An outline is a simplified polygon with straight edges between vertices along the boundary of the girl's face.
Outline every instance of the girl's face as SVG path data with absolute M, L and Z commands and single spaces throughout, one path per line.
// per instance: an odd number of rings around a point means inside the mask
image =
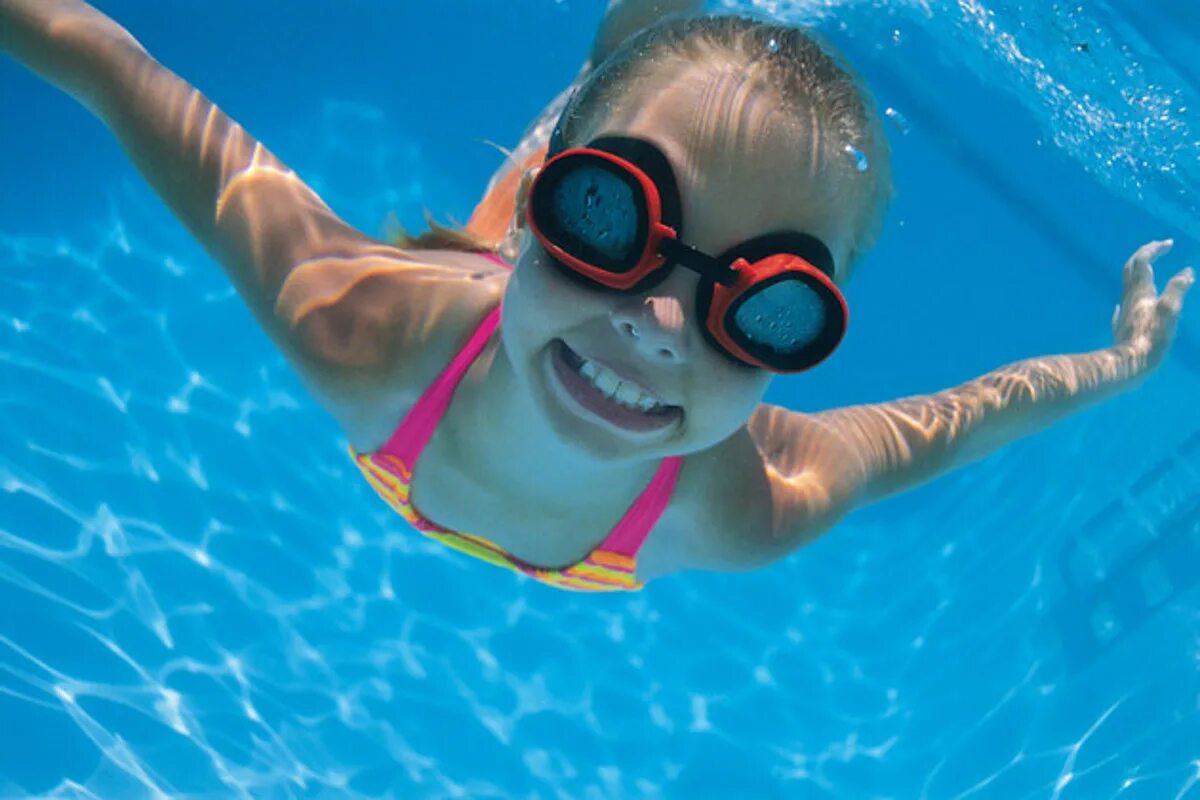
M 745 424 L 767 389 L 772 373 L 734 363 L 707 343 L 694 313 L 698 275 L 676 267 L 667 279 L 643 294 L 624 295 L 598 291 L 564 276 L 528 232 L 504 297 L 502 339 L 512 368 L 560 437 L 603 459 L 643 459 L 696 452 L 720 442 Z M 625 102 L 600 121 L 585 141 L 602 136 L 636 137 L 652 142 L 668 157 L 679 184 L 685 242 L 713 255 L 768 232 L 791 230 L 813 234 L 829 247 L 840 272 L 845 266 L 854 214 L 861 213 L 854 185 L 855 172 L 836 142 L 826 142 L 816 122 L 791 109 L 785 119 L 771 93 L 755 88 L 744 72 L 714 75 L 712 69 L 662 78 L 651 102 Z M 638 410 L 605 414 L 604 399 L 580 402 L 582 384 L 563 369 L 578 366 L 580 357 L 593 362 L 676 409 L 643 422 L 627 416 Z

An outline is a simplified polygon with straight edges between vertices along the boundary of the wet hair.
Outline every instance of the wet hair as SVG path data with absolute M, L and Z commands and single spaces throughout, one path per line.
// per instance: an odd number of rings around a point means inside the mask
M 838 266 L 838 279 L 845 279 L 854 263 L 873 245 L 892 194 L 890 152 L 872 97 L 864 82 L 834 47 L 811 31 L 770 20 L 741 15 L 671 16 L 631 37 L 603 61 L 581 77 L 566 102 L 551 137 L 550 154 L 587 143 L 587 135 L 623 97 L 639 95 L 664 68 L 727 64 L 751 66 L 767 90 L 777 92 L 782 108 L 809 109 L 824 126 L 826 140 L 837 143 L 852 181 L 862 181 L 858 192 L 864 206 L 852 233 L 851 250 L 846 264 Z M 406 241 L 411 246 L 464 250 L 490 249 L 486 244 L 460 231 L 434 226 L 430 232 Z M 859 172 L 855 162 L 865 159 L 867 170 Z
M 385 222 L 385 239 L 398 248 L 412 250 L 449 250 L 462 252 L 495 253 L 498 249 L 499 243 L 489 241 L 470 232 L 467 228 L 442 225 L 435 220 L 430 212 L 426 210 L 425 217 L 427 230 L 418 234 L 412 234 L 403 227 L 395 216 L 391 215 Z
M 850 180 L 863 182 L 856 190 L 863 207 L 851 238 L 851 251 L 846 265 L 839 265 L 839 278 L 845 278 L 858 258 L 873 246 L 892 195 L 890 151 L 874 101 L 864 81 L 833 46 L 811 31 L 770 20 L 740 15 L 671 17 L 638 33 L 617 49 L 580 83 L 566 105 L 551 138 L 550 155 L 563 149 L 584 145 L 590 132 L 624 96 L 637 96 L 640 89 L 654 90 L 653 76 L 670 66 L 735 65 L 754 68 L 754 76 L 766 90 L 777 92 L 780 108 L 808 109 L 822 124 L 825 139 L 839 148 L 831 156 L 844 160 Z

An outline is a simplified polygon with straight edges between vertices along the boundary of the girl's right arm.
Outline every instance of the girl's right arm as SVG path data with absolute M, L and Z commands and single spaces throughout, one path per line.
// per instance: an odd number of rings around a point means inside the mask
M 370 385 L 412 367 L 413 354 L 433 329 L 476 319 L 498 300 L 494 292 L 464 291 L 483 259 L 458 258 L 440 266 L 417 262 L 402 251 L 366 237 L 339 219 L 301 179 L 194 88 L 153 59 L 124 28 L 81 0 L 0 0 L 0 48 L 44 79 L 75 97 L 111 129 L 134 164 L 174 213 L 223 268 L 263 328 L 324 400 L 336 395 L 370 396 Z

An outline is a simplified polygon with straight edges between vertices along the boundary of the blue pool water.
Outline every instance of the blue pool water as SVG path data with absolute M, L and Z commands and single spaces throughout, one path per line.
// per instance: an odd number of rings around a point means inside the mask
M 356 475 L 335 425 L 306 395 L 216 268 L 147 190 L 98 122 L 6 60 L 0 64 L 0 586 L 0 797 L 795 798 L 1200 798 L 1200 307 L 1194 297 L 1170 359 L 1146 385 L 922 489 L 859 512 L 814 546 L 758 574 L 668 577 L 629 597 L 559 593 L 442 549 L 405 529 Z M 890 120 L 898 195 L 882 239 L 847 289 L 855 315 L 845 348 L 822 370 L 775 383 L 768 400 L 805 411 L 945 388 L 1020 357 L 1106 347 L 1124 258 L 1149 239 L 1177 239 L 1159 272 L 1177 270 L 1200 255 L 1200 13 L 1187 3 L 904 0 L 761 2 L 757 6 L 819 27 L 862 69 Z M 603 8 L 600 0 L 299 3 L 110 0 L 99 4 L 287 161 L 354 225 L 377 233 L 390 210 L 416 228 L 424 211 L 465 220 L 505 146 L 577 70 Z

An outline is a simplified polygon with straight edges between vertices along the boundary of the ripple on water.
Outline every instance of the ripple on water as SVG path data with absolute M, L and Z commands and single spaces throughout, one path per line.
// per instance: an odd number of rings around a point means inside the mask
M 1086 505 L 1104 506 L 1088 478 L 1129 471 L 1127 441 L 1103 459 L 1050 432 L 1042 448 L 980 466 L 913 503 L 850 519 L 832 540 L 757 575 L 671 578 L 629 598 L 567 597 L 466 559 L 409 533 L 356 476 L 330 420 L 312 404 L 212 268 L 151 200 L 144 197 L 115 247 L 0 237 L 0 721 L 21 733 L 0 746 L 0 796 L 46 793 L 68 779 L 100 797 L 203 795 L 345 796 L 373 792 L 396 796 L 741 797 L 953 796 L 979 786 L 998 797 L 1050 794 L 1063 774 L 1078 796 L 1109 796 L 1134 775 L 1133 790 L 1157 797 L 1178 795 L 1194 773 L 1187 747 L 1198 740 L 1195 593 L 1178 595 L 1072 673 L 1052 645 L 1063 635 L 1044 619 L 1065 537 L 1105 533 L 1086 526 Z M 373 170 L 355 170 L 356 183 L 409 173 L 434 186 L 423 159 L 387 161 L 398 137 L 382 115 L 341 111 L 333 130 L 340 152 L 366 152 Z M 1161 533 L 1195 484 L 1137 483 L 1106 529 Z M 896 18 L 912 6 L 806 4 L 806 8 L 852 21 L 860 36 L 884 24 L 889 48 Z M 923 21 L 938 41 L 1000 43 L 959 4 Z M 1011 82 L 1027 104 L 1041 67 L 1025 64 L 990 81 Z M 1100 414 L 1085 433 L 1119 443 L 1129 420 Z M 948 56 L 986 65 L 1013 53 L 954 45 Z M 999 30 L 1022 10 L 1036 33 L 1048 14 L 1018 3 L 994 15 Z M 1118 560 L 1164 540 L 1131 535 L 1103 552 Z M 406 195 L 404 187 L 367 186 L 375 209 Z M 1043 502 L 1055 483 L 1073 494 L 1078 512 Z M 218 340 L 195 331 L 227 331 L 239 353 L 233 360 Z M 1038 118 L 1047 127 L 1073 121 L 1057 105 Z M 1138 175 L 1143 164 L 1115 161 L 1110 175 Z M 142 239 L 174 230 L 167 253 Z M 1139 123 L 1112 136 L 1157 132 Z M 1086 453 L 1087 470 L 1063 455 Z M 333 181 L 331 199 L 353 194 Z M 1050 578 L 1030 580 L 1040 564 Z

